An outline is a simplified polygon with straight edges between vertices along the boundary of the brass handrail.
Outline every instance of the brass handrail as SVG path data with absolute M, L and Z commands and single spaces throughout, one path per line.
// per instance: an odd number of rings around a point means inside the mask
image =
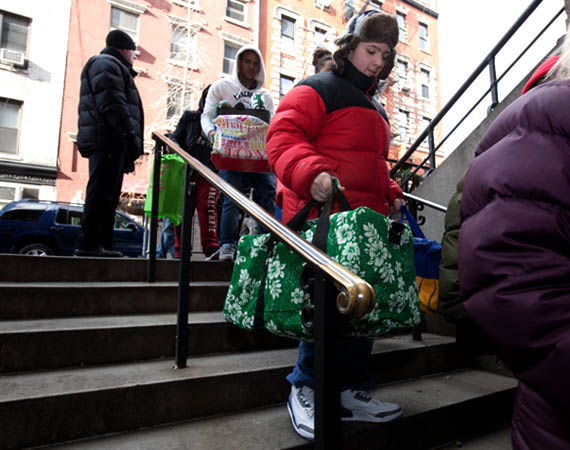
M 159 140 L 176 153 L 198 173 L 212 185 L 216 187 L 226 195 L 240 208 L 246 211 L 270 231 L 281 241 L 302 257 L 306 261 L 315 266 L 333 280 L 339 292 L 337 296 L 337 308 L 340 313 L 357 318 L 369 313 L 375 306 L 375 293 L 373 287 L 363 279 L 354 274 L 331 258 L 325 253 L 302 238 L 289 228 L 277 220 L 206 166 L 193 157 L 176 143 L 161 133 L 156 131 L 152 133 L 153 138 Z

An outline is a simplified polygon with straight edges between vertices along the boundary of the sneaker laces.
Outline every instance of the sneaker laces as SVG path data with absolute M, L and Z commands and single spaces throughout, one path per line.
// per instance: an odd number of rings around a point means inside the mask
M 220 254 L 222 247 L 218 247 L 218 249 L 213 253 L 205 258 L 206 261 L 209 261 L 214 259 Z
M 358 400 L 363 402 L 370 403 L 377 406 L 382 406 L 384 403 L 380 401 L 373 397 L 369 392 L 360 390 L 351 390 L 354 396 L 354 398 Z
M 308 417 L 311 418 L 314 416 L 314 394 L 312 390 L 307 390 L 306 395 L 304 392 L 304 387 L 300 388 L 297 394 L 297 398 L 304 409 Z

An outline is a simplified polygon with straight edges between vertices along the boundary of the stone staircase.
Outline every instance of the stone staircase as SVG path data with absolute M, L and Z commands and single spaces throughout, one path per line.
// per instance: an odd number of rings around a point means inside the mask
M 223 321 L 221 310 L 232 267 L 217 262 L 193 261 L 191 279 L 188 369 L 173 370 L 178 262 L 164 259 L 157 263 L 157 283 L 145 283 L 146 261 L 141 259 L 101 259 L 0 255 L 0 411 L 0 449 L 17 449 L 43 446 L 74 449 L 261 449 L 308 448 L 312 445 L 293 432 L 285 406 L 289 388 L 284 378 L 296 360 L 296 342 L 264 333 L 247 333 Z M 409 334 L 374 340 L 373 365 L 379 383 L 373 392 L 377 397 L 402 404 L 405 417 L 392 423 L 375 425 L 362 423 L 342 424 L 343 448 L 430 449 L 509 424 L 516 382 L 512 378 L 476 369 L 458 352 L 452 337 L 424 334 L 422 342 L 413 341 Z

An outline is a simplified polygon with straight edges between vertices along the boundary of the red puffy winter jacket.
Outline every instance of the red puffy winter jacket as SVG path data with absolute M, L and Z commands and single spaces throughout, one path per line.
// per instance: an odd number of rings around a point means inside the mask
M 323 171 L 337 177 L 345 188 L 344 193 L 351 207 L 366 206 L 384 215 L 388 214 L 390 205 L 396 199 L 403 196 L 398 185 L 389 178 L 386 160 L 390 139 L 390 132 L 385 113 L 380 105 L 374 103 L 370 98 L 375 88 L 374 78 L 365 76 L 346 60 L 343 75 L 336 72 L 322 72 L 302 81 L 282 99 L 268 130 L 267 143 L 267 154 L 269 162 L 278 179 L 277 203 L 283 209 L 283 221 L 286 222 L 311 199 L 310 189 L 315 177 Z

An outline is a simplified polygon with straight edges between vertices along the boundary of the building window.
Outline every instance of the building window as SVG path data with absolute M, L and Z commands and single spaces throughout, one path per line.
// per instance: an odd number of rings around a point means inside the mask
M 428 29 L 427 25 L 420 23 L 419 26 L 420 50 L 429 51 L 428 30 Z
M 112 6 L 111 11 L 111 30 L 118 29 L 128 34 L 132 38 L 135 43 L 138 43 L 138 23 L 139 15 L 134 13 L 128 12 L 118 8 Z
M 15 199 L 16 191 L 16 189 L 11 187 L 4 186 L 0 186 L 0 208 L 1 208 L 7 204 Z
M 425 98 L 429 98 L 429 81 L 430 75 L 429 71 L 425 70 L 426 69 L 421 69 L 420 72 L 422 97 Z
M 236 55 L 240 47 L 237 45 L 226 42 L 224 44 L 223 73 L 229 74 L 233 74 L 235 65 Z
M 174 83 L 168 83 L 167 110 L 167 119 L 176 118 L 180 117 L 185 110 L 190 109 L 192 101 L 192 90 L 189 86 L 184 89 L 182 84 Z
M 371 0 L 369 5 L 371 10 L 381 11 L 382 9 L 382 1 L 380 0 Z
M 398 60 L 397 63 L 399 81 L 403 81 L 407 80 L 408 67 L 408 63 L 404 61 Z
M 407 136 L 409 119 L 409 114 L 407 111 L 399 110 L 398 120 L 399 132 L 399 136 L 400 140 L 405 140 Z
M 0 47 L 3 49 L 7 49 L 16 52 L 27 54 L 28 37 L 31 20 L 27 18 L 10 14 L 0 10 L 0 20 L 1 38 Z
M 317 41 L 322 41 L 327 32 L 328 31 L 324 29 L 317 26 L 316 25 L 314 29 L 315 33 L 315 36 L 317 36 Z
M 406 31 L 407 33 L 406 26 L 406 15 L 398 11 L 396 15 L 399 29 L 399 40 L 403 42 L 407 41 L 406 40 Z
M 170 53 L 170 59 L 173 60 L 185 63 L 188 58 L 188 64 L 192 63 L 193 52 L 189 51 L 191 50 L 193 36 L 189 36 L 188 29 L 185 27 L 174 25 L 172 27 Z
M 294 82 L 294 78 L 288 76 L 282 75 L 280 77 L 280 99 L 284 97 L 293 86 Z
M 226 7 L 226 17 L 233 19 L 240 22 L 245 22 L 245 18 L 246 6 L 242 1 L 234 0 L 227 0 Z
M 20 119 L 22 104 L 23 103 L 12 100 L 0 98 L 0 153 L 18 154 L 18 143 Z
M 281 16 L 281 39 L 282 49 L 288 53 L 294 53 L 294 40 L 295 20 L 286 16 Z
M 198 0 L 172 0 L 173 3 L 178 5 L 181 6 L 190 8 L 195 9 L 199 9 L 199 5 Z

